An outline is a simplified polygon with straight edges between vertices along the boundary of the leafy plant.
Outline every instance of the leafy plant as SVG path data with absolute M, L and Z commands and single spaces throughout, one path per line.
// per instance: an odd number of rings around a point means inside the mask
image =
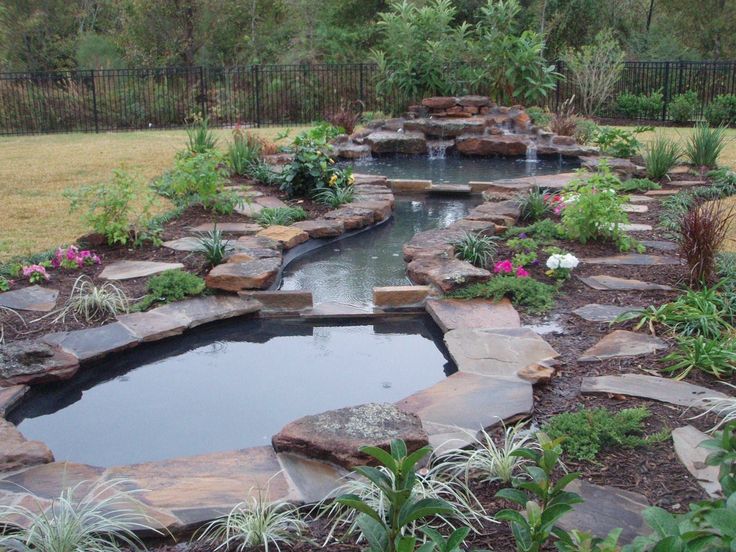
M 623 529 L 614 529 L 604 538 L 595 537 L 592 534 L 581 531 L 575 530 L 559 535 L 559 539 L 555 544 L 559 552 L 619 552 L 620 548 L 618 542 Z
M 704 112 L 704 116 L 709 125 L 716 127 L 732 125 L 736 122 L 736 95 L 732 94 L 723 94 L 717 96 L 709 103 Z
M 536 186 L 524 194 L 519 194 L 516 200 L 519 206 L 520 212 L 520 220 L 529 222 L 533 222 L 544 218 L 551 213 L 551 206 L 548 201 L 546 192 Z
M 638 96 L 629 92 L 624 92 L 618 96 L 616 100 L 617 108 L 617 112 L 624 117 L 631 119 L 635 119 L 639 117 L 640 113 L 639 98 Z
M 496 497 L 511 501 L 524 509 L 524 514 L 512 509 L 504 509 L 495 514 L 498 520 L 509 522 L 515 539 L 517 552 L 540 552 L 553 534 L 561 538 L 566 532 L 555 526 L 560 518 L 570 511 L 574 505 L 583 502 L 579 495 L 564 490 L 570 483 L 580 476 L 576 473 L 568 473 L 555 482 L 552 475 L 558 466 L 561 451 L 560 440 L 552 440 L 545 434 L 539 431 L 538 435 L 540 450 L 525 448 L 513 452 L 512 454 L 529 460 L 530 464 L 525 467 L 527 477 L 517 477 L 512 480 L 513 488 L 502 489 L 496 493 Z
M 647 178 L 634 178 L 620 182 L 617 186 L 617 191 L 625 193 L 645 192 L 651 190 L 656 190 L 661 189 L 661 185 Z
M 337 208 L 353 201 L 355 194 L 355 188 L 351 185 L 337 185 L 325 188 L 315 193 L 314 198 L 317 202 L 331 206 L 333 208 Z
M 598 132 L 599 128 L 598 124 L 594 121 L 590 119 L 578 118 L 576 122 L 576 126 L 574 136 L 576 140 L 579 144 L 587 145 L 593 142 L 595 137 Z
M 207 118 L 195 120 L 186 127 L 187 141 L 187 149 L 192 155 L 203 154 L 215 149 L 217 140 L 209 127 L 209 122 Z
M 526 107 L 526 112 L 529 116 L 533 124 L 541 128 L 548 128 L 549 124 L 552 119 L 553 115 L 548 109 L 536 106 Z
M 669 365 L 662 370 L 667 373 L 675 373 L 675 380 L 684 379 L 692 370 L 696 368 L 717 378 L 730 377 L 736 370 L 736 341 L 733 337 L 709 338 L 702 335 L 695 336 L 683 336 L 677 338 L 677 348 L 663 359 Z
M 46 509 L 39 505 L 33 508 L 21 506 L 0 506 L 0 517 L 4 519 L 19 519 L 18 527 L 6 526 L 0 533 L 0 549 L 6 550 L 56 552 L 122 552 L 126 550 L 142 550 L 146 548 L 133 531 L 149 531 L 162 534 L 151 526 L 154 521 L 143 511 L 132 506 L 137 502 L 135 493 L 121 489 L 124 482 L 114 480 L 92 484 L 88 481 L 81 481 L 74 486 L 63 490 L 58 498 L 53 499 L 51 506 Z
M 224 239 L 222 231 L 215 226 L 213 230 L 197 236 L 198 246 L 196 252 L 202 253 L 207 261 L 208 265 L 213 266 L 219 265 L 226 258 L 228 253 L 233 250 L 229 240 Z
M 262 547 L 267 552 L 272 545 L 279 551 L 281 544 L 293 545 L 307 529 L 306 523 L 301 518 L 298 508 L 283 502 L 272 502 L 259 491 L 258 495 L 233 507 L 226 517 L 214 520 L 205 527 L 196 540 L 215 546 L 214 551 L 234 550 L 241 552 L 257 547 Z
M 544 426 L 544 431 L 552 438 L 560 438 L 566 457 L 578 461 L 593 461 L 604 449 L 614 447 L 633 448 L 664 440 L 668 437 L 668 432 L 664 431 L 643 437 L 643 423 L 651 414 L 645 406 L 620 410 L 614 413 L 604 408 L 582 408 L 575 412 L 565 412 L 551 417 Z
M 97 287 L 87 275 L 80 275 L 75 281 L 69 298 L 61 310 L 53 312 L 57 315 L 53 322 L 63 322 L 70 313 L 75 320 L 82 320 L 88 323 L 97 320 L 103 320 L 129 311 L 129 301 L 124 291 L 111 282 L 106 282 Z
M 705 124 L 696 124 L 693 129 L 686 142 L 685 149 L 685 155 L 691 164 L 697 167 L 715 168 L 726 144 L 726 129 L 724 126 L 712 128 Z
M 311 197 L 323 189 L 336 186 L 352 185 L 354 181 L 351 173 L 335 166 L 333 160 L 323 151 L 324 145 L 312 139 L 306 138 L 302 140 L 295 140 L 293 161 L 285 166 L 283 171 L 280 175 L 280 188 L 291 197 Z
M 455 253 L 458 258 L 469 262 L 475 266 L 483 268 L 489 265 L 495 255 L 497 247 L 496 241 L 493 237 L 484 235 L 480 233 L 472 233 L 466 232 L 458 241 L 454 243 Z
M 664 178 L 672 168 L 676 166 L 682 155 L 682 150 L 679 144 L 675 141 L 668 138 L 663 135 L 657 135 L 653 141 L 645 145 L 644 150 L 644 158 L 647 176 L 652 179 L 658 180 Z
M 544 219 L 524 227 L 514 227 L 509 229 L 504 233 L 503 237 L 508 239 L 515 236 L 526 235 L 534 237 L 540 243 L 547 243 L 554 240 L 565 238 L 565 232 L 563 226 L 550 219 Z
M 617 108 L 619 113 L 627 118 L 634 119 L 640 118 L 647 119 L 659 118 L 663 112 L 664 104 L 663 94 L 660 90 L 647 95 L 643 94 L 634 94 L 626 92 L 618 96 L 617 101 Z
M 232 173 L 241 176 L 250 176 L 255 165 L 259 164 L 263 145 L 261 140 L 254 135 L 243 131 L 237 128 L 233 133 L 233 139 L 228 146 L 227 159 L 228 165 Z
M 302 132 L 295 138 L 294 143 L 298 145 L 304 143 L 315 143 L 320 145 L 324 145 L 341 134 L 342 130 L 328 121 L 323 121 Z
M 288 226 L 297 221 L 303 220 L 307 218 L 307 213 L 302 207 L 277 207 L 275 208 L 264 208 L 259 212 L 257 220 L 258 224 L 265 227 L 276 225 Z
M 204 280 L 193 274 L 180 270 L 168 270 L 150 278 L 147 287 L 148 292 L 136 306 L 136 310 L 142 311 L 147 309 L 155 303 L 167 303 L 181 300 L 189 296 L 196 296 L 203 293 L 205 289 L 205 284 Z
M 6 278 L 5 277 L 0 275 L 0 292 L 4 292 L 9 290 L 10 288 L 10 281 Z
M 485 282 L 473 284 L 452 292 L 449 296 L 462 299 L 486 298 L 497 302 L 507 296 L 515 306 L 523 308 L 533 314 L 541 314 L 553 309 L 554 303 L 555 287 L 538 281 L 529 277 L 520 278 L 512 275 L 498 275 Z
M 561 136 L 574 136 L 577 129 L 577 122 L 578 118 L 575 111 L 574 101 L 575 97 L 574 96 L 564 101 L 560 106 L 550 122 L 550 130 L 555 133 Z
M 698 94 L 694 91 L 688 91 L 684 93 L 674 96 L 668 105 L 668 112 L 671 119 L 677 123 L 687 123 L 693 120 L 696 114 L 698 103 Z
M 632 131 L 620 128 L 608 127 L 600 127 L 593 138 L 593 143 L 600 148 L 603 153 L 618 158 L 627 158 L 635 156 L 638 152 L 642 144 L 636 137 L 637 134 L 652 130 L 652 127 L 637 127 Z
M 353 494 L 344 494 L 334 499 L 338 503 L 359 512 L 356 522 L 368 544 L 370 552 L 402 552 L 409 549 L 413 550 L 415 541 L 412 535 L 407 535 L 403 532 L 414 523 L 435 516 L 452 516 L 455 509 L 446 501 L 434 498 L 425 498 L 417 499 L 412 493 L 416 480 L 415 465 L 431 451 L 427 446 L 409 454 L 405 443 L 399 439 L 391 442 L 390 453 L 376 447 L 362 447 L 361 452 L 377 460 L 388 472 L 377 468 L 366 466 L 356 468 L 355 472 L 368 480 L 379 489 L 389 508 L 384 512 L 380 512 L 364 501 L 360 496 Z

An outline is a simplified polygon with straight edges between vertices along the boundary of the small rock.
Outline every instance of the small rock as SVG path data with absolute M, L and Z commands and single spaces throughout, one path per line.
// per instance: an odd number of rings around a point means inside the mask
M 267 258 L 248 261 L 241 263 L 226 263 L 214 267 L 204 279 L 208 288 L 235 292 L 250 289 L 266 289 L 274 282 L 280 267 L 280 260 Z
M 123 260 L 116 262 L 107 265 L 99 276 L 99 278 L 118 281 L 139 278 L 154 275 L 169 270 L 183 269 L 184 265 L 180 263 L 171 263 L 148 261 Z
M 73 376 L 79 368 L 79 361 L 71 354 L 61 351 L 58 347 L 52 346 L 41 341 L 30 340 L 28 341 L 10 342 L 0 347 L 0 384 L 8 385 L 40 383 L 67 379 Z
M 53 455 L 46 445 L 38 441 L 28 441 L 17 429 L 12 423 L 0 418 L 0 472 L 4 472 L 55 461 Z
M 608 323 L 612 322 L 622 314 L 638 309 L 638 307 L 621 307 L 613 305 L 589 304 L 572 311 L 572 312 L 584 320 L 591 322 L 603 322 Z

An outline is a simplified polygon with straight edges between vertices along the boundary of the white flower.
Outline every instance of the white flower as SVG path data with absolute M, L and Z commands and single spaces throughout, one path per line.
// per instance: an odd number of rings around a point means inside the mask
M 554 254 L 549 257 L 546 262 L 546 266 L 551 270 L 562 269 L 573 269 L 577 267 L 580 261 L 573 255 L 568 253 L 566 254 Z

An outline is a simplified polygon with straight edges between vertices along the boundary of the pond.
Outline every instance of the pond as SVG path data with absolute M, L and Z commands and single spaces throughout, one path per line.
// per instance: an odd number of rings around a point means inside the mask
M 27 438 L 44 441 L 58 459 L 105 467 L 270 444 L 271 437 L 289 422 L 301 416 L 369 402 L 394 402 L 437 382 L 456 370 L 442 344 L 442 334 L 427 315 L 357 322 L 344 321 L 322 324 L 300 320 L 242 320 L 212 325 L 180 337 L 121 354 L 80 372 L 70 382 L 36 387 L 10 417 Z

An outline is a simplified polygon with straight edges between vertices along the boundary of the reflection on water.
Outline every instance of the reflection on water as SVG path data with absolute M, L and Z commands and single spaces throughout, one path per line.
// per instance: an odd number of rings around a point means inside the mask
M 27 438 L 46 442 L 57 459 L 108 466 L 264 445 L 288 422 L 305 415 L 368 402 L 393 402 L 435 383 L 454 370 L 443 347 L 440 332 L 427 317 L 401 318 L 360 325 L 341 322 L 339 327 L 297 321 L 251 320 L 216 324 L 181 337 L 117 355 L 115 359 L 89 367 L 69 382 L 34 388 L 27 400 L 12 412 L 12 419 Z

